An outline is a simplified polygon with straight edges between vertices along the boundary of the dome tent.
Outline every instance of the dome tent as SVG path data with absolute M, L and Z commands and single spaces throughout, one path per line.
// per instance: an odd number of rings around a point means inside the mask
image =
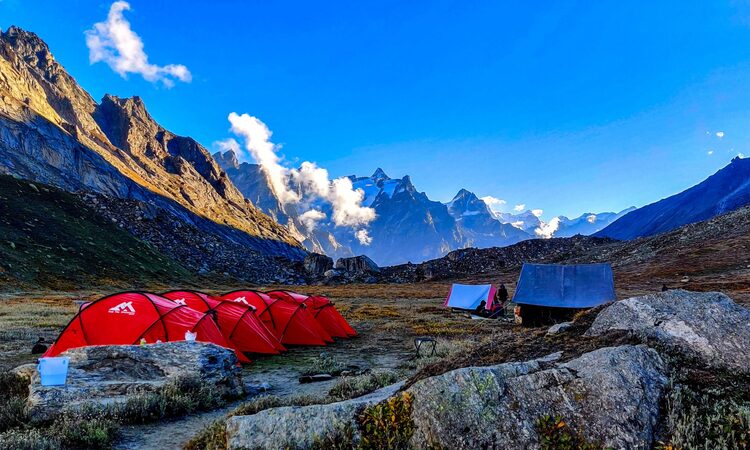
M 241 303 L 227 302 L 214 298 L 202 293 L 190 291 L 170 291 L 161 295 L 179 304 L 185 305 L 197 311 L 212 314 L 226 340 L 241 352 L 265 354 L 278 354 L 285 349 L 275 336 L 255 314 L 255 307 Z
M 266 293 L 271 297 L 299 303 L 306 305 L 313 316 L 330 335 L 334 337 L 345 338 L 356 336 L 356 332 L 336 309 L 334 305 L 328 298 L 321 296 L 309 296 L 289 291 L 272 291 Z
M 298 303 L 275 299 L 263 293 L 249 290 L 240 290 L 224 294 L 218 298 L 225 301 L 238 302 L 256 307 L 255 313 L 257 317 L 261 319 L 268 328 L 273 331 L 279 341 L 285 345 L 326 345 L 326 342 L 332 342 L 332 338 L 326 333 L 315 319 L 307 310 L 306 306 Z
M 93 345 L 138 345 L 143 338 L 149 344 L 159 342 L 184 341 L 186 332 L 195 332 L 197 341 L 214 343 L 226 348 L 231 348 L 222 335 L 216 324 L 208 314 L 199 312 L 154 294 L 135 292 L 125 292 L 107 296 L 83 306 L 64 329 L 53 345 L 45 352 L 44 357 L 56 356 L 68 349 Z M 237 357 L 245 363 L 249 360 L 238 352 Z

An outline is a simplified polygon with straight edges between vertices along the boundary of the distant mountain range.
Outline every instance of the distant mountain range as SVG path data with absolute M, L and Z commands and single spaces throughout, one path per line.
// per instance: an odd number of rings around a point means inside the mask
M 241 192 L 257 206 L 294 232 L 308 250 L 338 257 L 366 254 L 380 265 L 389 265 L 437 258 L 453 250 L 469 247 L 485 248 L 510 245 L 520 241 L 539 237 L 570 236 L 577 234 L 590 234 L 600 230 L 624 213 L 588 213 L 572 220 L 562 216 L 555 218 L 552 226 L 544 223 L 529 210 L 516 214 L 497 214 L 482 200 L 466 189 L 461 189 L 449 203 L 443 203 L 432 200 L 424 193 L 417 190 L 409 176 L 393 180 L 380 167 L 369 177 L 350 176 L 354 188 L 363 191 L 362 206 L 373 207 L 378 217 L 367 227 L 369 240 L 363 242 L 353 237 L 350 230 L 335 226 L 329 221 L 320 222 L 311 230 L 305 226 L 303 213 L 298 205 L 283 205 L 275 194 L 262 168 L 258 164 L 240 163 L 232 150 L 214 153 L 214 157 Z M 329 216 L 326 204 L 315 204 L 316 208 Z M 300 189 L 291 178 L 287 181 L 294 190 Z
M 750 158 L 735 157 L 731 163 L 702 182 L 680 193 L 632 211 L 597 233 L 597 236 L 626 240 L 653 235 L 672 230 L 686 224 L 702 221 L 737 209 L 750 203 Z

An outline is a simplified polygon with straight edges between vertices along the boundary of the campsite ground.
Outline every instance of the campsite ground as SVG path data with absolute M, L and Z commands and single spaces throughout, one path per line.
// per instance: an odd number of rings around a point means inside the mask
M 471 319 L 465 314 L 452 312 L 441 306 L 451 282 L 428 282 L 417 284 L 318 286 L 292 287 L 300 292 L 328 295 L 359 333 L 357 338 L 337 342 L 324 348 L 294 348 L 284 355 L 259 359 L 244 368 L 245 381 L 250 385 L 270 384 L 270 393 L 283 397 L 302 393 L 315 395 L 327 393 L 333 382 L 299 384 L 298 377 L 319 361 L 321 353 L 325 352 L 336 361 L 355 370 L 382 368 L 399 370 L 405 378 L 429 363 L 459 355 L 469 354 L 471 349 L 492 342 L 520 342 L 542 331 L 518 328 L 509 322 Z M 28 351 L 39 336 L 51 342 L 77 311 L 76 300 L 94 300 L 108 293 L 100 291 L 72 291 L 68 292 L 15 292 L 0 294 L 0 372 L 36 360 Z M 741 278 L 715 275 L 695 276 L 686 281 L 663 278 L 644 278 L 637 268 L 616 274 L 618 298 L 658 291 L 662 283 L 693 290 L 718 290 L 724 292 L 740 303 L 750 304 L 750 285 Z M 173 421 L 124 429 L 122 445 L 126 448 L 179 448 L 191 437 L 188 430 L 200 427 L 185 427 L 187 423 L 202 425 L 225 415 L 229 408 Z M 413 338 L 422 335 L 436 336 L 438 344 L 438 357 L 415 359 Z M 517 272 L 479 276 L 463 282 L 504 282 L 512 293 Z M 209 291 L 223 292 L 238 288 L 238 286 L 220 286 Z M 152 286 L 153 291 L 165 291 L 169 286 Z
M 298 347 L 280 356 L 260 358 L 244 368 L 244 379 L 250 385 L 270 384 L 270 393 L 283 397 L 302 394 L 325 395 L 335 381 L 306 384 L 299 384 L 299 375 L 318 364 L 322 352 L 352 371 L 381 368 L 398 370 L 406 377 L 425 364 L 467 349 L 484 340 L 498 338 L 504 333 L 513 333 L 514 327 L 508 323 L 486 320 L 474 321 L 464 314 L 452 313 L 441 306 L 449 283 L 430 283 L 425 285 L 313 286 L 294 288 L 304 292 L 328 294 L 342 313 L 360 334 L 354 339 L 338 341 L 326 347 Z M 92 300 L 109 293 L 104 292 L 78 291 L 63 293 L 40 292 L 34 293 L 10 293 L 2 295 L 0 303 L 0 371 L 35 361 L 36 357 L 30 354 L 30 348 L 39 336 L 51 342 L 74 315 L 78 307 L 74 302 Z M 186 427 L 187 422 L 202 425 L 223 416 L 230 408 L 163 423 L 123 429 L 122 448 L 178 448 L 192 436 L 184 430 L 196 430 L 200 426 Z M 437 336 L 439 357 L 416 360 L 413 337 L 422 335 Z M 227 291 L 237 287 L 227 286 L 216 291 Z M 153 289 L 161 292 L 166 287 L 158 286 Z

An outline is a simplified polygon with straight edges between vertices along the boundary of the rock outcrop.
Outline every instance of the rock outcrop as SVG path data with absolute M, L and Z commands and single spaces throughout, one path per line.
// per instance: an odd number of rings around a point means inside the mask
M 327 256 L 315 253 L 311 253 L 304 258 L 304 268 L 306 273 L 312 276 L 322 276 L 329 270 L 333 269 L 333 259 Z
M 41 386 L 39 373 L 34 371 L 31 380 L 28 402 L 29 411 L 34 420 L 44 420 L 55 415 L 61 410 L 79 408 L 87 406 L 99 406 L 125 402 L 137 394 L 155 391 L 171 381 L 180 378 L 197 378 L 203 384 L 216 387 L 218 394 L 229 396 L 239 396 L 245 391 L 236 357 L 232 351 L 215 345 L 196 342 L 175 342 L 140 346 L 93 346 L 70 349 L 59 356 L 70 357 L 66 386 Z
M 599 314 L 586 335 L 598 335 L 615 330 L 624 330 L 633 332 L 645 341 L 653 340 L 679 354 L 700 359 L 706 366 L 750 373 L 750 310 L 739 306 L 724 294 L 714 292 L 702 293 L 679 290 L 674 290 L 655 294 L 631 298 L 613 303 Z
M 268 409 L 249 416 L 234 416 L 227 420 L 227 440 L 229 449 L 272 449 L 295 448 L 309 448 L 314 444 L 317 438 L 336 433 L 347 426 L 356 431 L 355 417 L 360 410 L 380 402 L 395 394 L 402 384 L 394 384 L 359 398 L 330 404 L 299 407 L 292 406 Z
M 486 448 L 535 448 L 540 443 L 535 421 L 546 415 L 561 415 L 566 423 L 579 430 L 587 441 L 600 444 L 605 448 L 650 448 L 654 442 L 655 430 L 659 415 L 659 401 L 668 381 L 666 367 L 656 352 L 644 346 L 624 346 L 596 350 L 566 363 L 551 364 L 541 360 L 519 363 L 509 363 L 488 367 L 473 367 L 456 370 L 419 381 L 408 389 L 414 399 L 412 417 L 415 427 L 412 443 L 416 448 L 446 448 L 463 449 Z
M 418 381 L 407 389 L 413 400 L 411 414 L 414 430 L 410 443 L 413 448 L 423 449 L 434 448 L 468 449 L 485 448 L 537 448 L 540 440 L 536 422 L 544 416 L 559 415 L 589 442 L 612 448 L 650 448 L 654 442 L 661 397 L 668 384 L 667 369 L 657 352 L 643 345 L 605 348 L 597 350 L 565 363 L 557 362 L 561 355 L 557 354 L 536 360 L 485 367 L 468 367 Z M 227 434 L 230 448 L 277 449 L 291 445 L 295 448 L 309 448 L 319 439 L 332 436 L 344 429 L 352 430 L 352 439 L 356 442 L 359 438 L 357 416 L 367 407 L 385 400 L 397 392 L 398 384 L 361 398 L 325 405 L 274 408 L 249 416 L 236 416 L 228 419 Z
M 345 258 L 341 258 L 336 261 L 335 268 L 350 274 L 375 274 L 380 272 L 380 269 L 377 264 L 364 254 L 356 257 Z

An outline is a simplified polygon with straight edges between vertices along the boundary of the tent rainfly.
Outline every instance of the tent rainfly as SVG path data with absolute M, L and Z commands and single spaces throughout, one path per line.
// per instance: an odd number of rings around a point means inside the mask
M 473 285 L 453 284 L 444 305 L 448 307 L 467 310 L 474 310 L 478 308 L 483 300 L 487 310 L 491 309 L 495 294 L 495 288 L 491 285 Z
M 272 331 L 278 340 L 285 345 L 317 345 L 324 346 L 328 342 L 333 342 L 332 338 L 320 325 L 310 313 L 304 304 L 273 298 L 264 293 L 250 290 L 241 290 L 223 294 L 219 299 L 225 301 L 243 303 L 254 307 L 256 316 L 264 322 L 268 329 Z
M 330 300 L 326 297 L 313 295 L 309 296 L 289 291 L 272 291 L 266 293 L 273 298 L 285 299 L 294 302 L 304 304 L 326 332 L 333 337 L 346 338 L 356 336 L 356 332 L 341 315 Z
M 616 300 L 612 270 L 609 263 L 597 264 L 564 265 L 546 264 L 524 264 L 521 271 L 513 300 L 517 305 L 530 305 L 542 307 L 583 309 L 590 308 L 612 301 Z
M 213 343 L 226 348 L 231 348 L 210 315 L 197 311 L 154 294 L 133 292 L 126 292 L 108 296 L 84 305 L 65 328 L 55 342 L 43 356 L 48 357 L 56 356 L 68 349 L 93 345 L 138 345 L 143 338 L 149 345 L 160 341 L 164 342 L 185 340 L 186 332 L 197 333 L 196 340 Z M 250 362 L 245 356 L 236 351 L 239 361 Z
M 179 304 L 185 305 L 199 312 L 212 314 L 226 340 L 238 350 L 242 352 L 264 354 L 278 354 L 285 349 L 272 333 L 259 318 L 255 316 L 254 307 L 240 303 L 222 301 L 199 292 L 187 291 L 170 291 L 161 295 Z

